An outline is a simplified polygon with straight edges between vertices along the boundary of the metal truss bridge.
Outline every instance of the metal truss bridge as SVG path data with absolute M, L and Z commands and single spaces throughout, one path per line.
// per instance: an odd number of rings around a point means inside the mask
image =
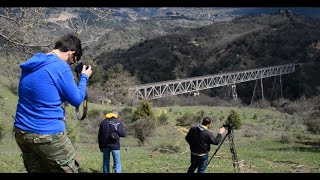
M 232 85 L 233 97 L 237 97 L 236 90 L 236 84 L 239 83 L 256 80 L 261 80 L 261 86 L 262 84 L 262 79 L 275 76 L 280 76 L 281 81 L 281 75 L 291 73 L 293 73 L 299 64 L 287 64 L 283 65 L 247 70 L 227 73 L 217 74 L 187 78 L 177 80 L 165 81 L 155 83 L 151 83 L 134 86 L 129 88 L 129 95 L 132 99 L 143 100 L 150 100 L 170 96 L 187 93 L 197 93 L 202 90 L 224 86 Z

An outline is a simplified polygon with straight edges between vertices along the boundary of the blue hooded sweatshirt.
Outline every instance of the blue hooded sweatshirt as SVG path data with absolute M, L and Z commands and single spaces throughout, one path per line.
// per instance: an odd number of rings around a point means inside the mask
M 38 53 L 20 65 L 22 72 L 20 79 L 18 93 L 18 101 L 14 125 L 23 130 L 39 134 L 53 134 L 65 131 L 64 111 L 61 105 L 65 101 L 76 107 L 80 106 L 84 99 L 86 94 L 86 85 L 88 80 L 88 76 L 82 73 L 77 87 L 70 67 L 68 63 L 62 60 L 57 56 L 53 54 L 46 54 Z

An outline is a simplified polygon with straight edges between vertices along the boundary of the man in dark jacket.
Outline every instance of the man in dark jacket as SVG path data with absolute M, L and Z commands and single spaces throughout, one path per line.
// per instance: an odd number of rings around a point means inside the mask
M 106 119 L 101 122 L 98 135 L 98 141 L 100 150 L 103 154 L 103 173 L 109 173 L 110 171 L 109 165 L 110 161 L 110 153 L 112 153 L 113 159 L 113 164 L 114 172 L 117 173 L 121 173 L 120 152 L 120 137 L 124 137 L 126 136 L 126 132 L 123 123 L 118 120 L 118 113 L 115 109 L 110 113 L 106 114 Z
M 215 138 L 213 135 L 208 129 L 211 125 L 212 119 L 208 117 L 205 117 L 202 122 L 202 124 L 196 125 L 191 127 L 187 134 L 185 138 L 186 140 L 190 146 L 191 154 L 191 164 L 189 168 L 188 169 L 187 173 L 194 173 L 195 169 L 198 168 L 198 173 L 204 173 L 206 168 L 206 164 L 208 160 L 208 154 L 210 150 L 210 144 L 218 145 L 221 141 L 222 139 L 221 137 L 225 130 L 225 128 L 221 127 L 217 136 Z

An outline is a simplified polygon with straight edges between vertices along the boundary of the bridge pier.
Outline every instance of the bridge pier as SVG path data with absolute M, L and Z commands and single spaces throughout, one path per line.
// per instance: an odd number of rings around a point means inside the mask
M 237 99 L 236 84 L 233 84 L 231 85 L 232 89 L 232 95 L 234 99 Z
M 254 87 L 252 96 L 251 100 L 250 105 L 253 103 L 253 99 L 255 95 L 255 92 L 257 84 L 257 80 L 256 79 L 255 86 Z
M 264 96 L 263 85 L 263 79 L 261 77 L 260 81 L 261 79 L 261 92 L 262 100 L 264 100 Z

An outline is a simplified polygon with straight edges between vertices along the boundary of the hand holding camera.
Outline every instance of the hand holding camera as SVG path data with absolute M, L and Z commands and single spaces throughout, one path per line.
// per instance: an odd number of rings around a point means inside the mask
M 225 130 L 225 127 L 220 127 L 219 130 L 219 134 L 223 134 Z
M 85 65 L 81 62 L 80 64 L 75 67 L 74 71 L 78 74 L 84 73 L 85 74 L 89 77 L 91 77 L 92 73 L 91 65 Z

